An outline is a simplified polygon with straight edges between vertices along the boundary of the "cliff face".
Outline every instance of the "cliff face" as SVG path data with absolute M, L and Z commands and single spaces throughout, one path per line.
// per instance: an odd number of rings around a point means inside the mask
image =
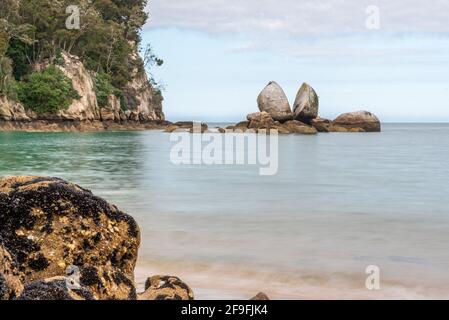
M 114 121 L 118 122 L 127 121 L 149 121 L 166 120 L 162 110 L 162 102 L 155 98 L 155 92 L 148 79 L 145 73 L 134 70 L 132 80 L 124 89 L 124 94 L 127 104 L 126 110 L 122 110 L 119 99 L 113 95 L 108 96 L 109 106 L 106 108 L 100 108 L 98 104 L 95 89 L 94 80 L 95 74 L 87 70 L 81 60 L 76 56 L 62 52 L 62 56 L 64 63 L 58 66 L 72 82 L 74 88 L 78 93 L 80 99 L 74 100 L 67 110 L 63 110 L 59 111 L 55 114 L 38 114 L 30 110 L 26 110 L 23 105 L 17 102 L 9 100 L 6 97 L 0 98 L 0 120 L 7 121 L 23 121 L 42 120 L 65 121 Z M 34 66 L 35 71 L 41 71 L 48 67 L 50 63 L 44 62 Z M 134 59 L 141 59 L 136 53 Z

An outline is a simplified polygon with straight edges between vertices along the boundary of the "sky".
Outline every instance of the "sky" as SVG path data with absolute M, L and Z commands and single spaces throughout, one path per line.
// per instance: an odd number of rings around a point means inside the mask
M 282 86 L 292 105 L 301 83 L 306 82 L 316 90 L 320 98 L 320 116 L 332 119 L 345 112 L 361 110 L 373 111 L 383 122 L 449 122 L 449 0 L 369 0 L 150 0 L 148 10 L 151 17 L 143 30 L 143 45 L 150 43 L 156 54 L 164 60 L 164 65 L 148 71 L 164 86 L 164 111 L 169 121 L 185 120 L 231 122 L 244 120 L 249 113 L 258 111 L 257 96 L 269 81 L 276 81 Z

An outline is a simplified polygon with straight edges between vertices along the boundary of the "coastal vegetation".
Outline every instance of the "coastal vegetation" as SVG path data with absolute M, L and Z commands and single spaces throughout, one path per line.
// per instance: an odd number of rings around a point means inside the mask
M 54 84 L 53 80 L 63 78 L 53 69 L 48 72 L 42 72 L 37 66 L 60 66 L 65 62 L 61 53 L 79 58 L 95 80 L 95 90 L 98 95 L 99 106 L 107 106 L 109 94 L 113 94 L 119 99 L 123 108 L 134 109 L 133 100 L 124 98 L 127 87 L 135 78 L 144 75 L 146 66 L 162 65 L 163 61 L 155 55 L 150 46 L 141 49 L 146 60 L 140 58 L 137 53 L 141 45 L 141 29 L 149 17 L 145 10 L 148 0 L 130 0 L 126 1 L 116 0 L 62 0 L 58 1 L 48 0 L 2 0 L 0 11 L 0 97 L 6 97 L 10 99 L 19 99 L 25 106 L 37 111 L 52 111 L 67 108 L 67 100 L 73 97 L 73 88 L 65 78 L 60 87 L 52 87 L 56 91 L 61 89 L 63 94 L 60 102 L 51 97 L 42 106 L 33 94 L 52 89 L 51 84 L 38 83 L 51 77 L 50 83 Z M 66 22 L 69 16 L 66 10 L 69 6 L 76 6 L 79 10 L 79 18 L 81 22 L 79 28 L 67 29 Z M 161 93 L 157 83 L 150 75 L 149 83 L 156 99 L 161 99 Z M 25 89 L 32 85 L 35 93 L 24 93 Z M 60 103 L 57 108 L 53 103 Z

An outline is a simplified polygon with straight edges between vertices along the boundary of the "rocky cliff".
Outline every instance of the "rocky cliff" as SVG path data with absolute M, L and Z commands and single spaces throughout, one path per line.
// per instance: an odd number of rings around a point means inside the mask
M 119 99 L 115 96 L 111 94 L 108 99 L 108 107 L 100 107 L 98 103 L 94 85 L 95 73 L 87 70 L 81 60 L 76 56 L 63 52 L 62 54 L 63 62 L 57 66 L 71 81 L 80 98 L 73 101 L 67 110 L 61 110 L 56 113 L 48 113 L 38 114 L 26 108 L 18 102 L 6 99 L 6 97 L 0 98 L 0 120 L 4 121 L 27 122 L 35 120 L 58 121 L 113 121 L 118 123 L 133 122 L 162 121 L 166 119 L 162 110 L 162 100 L 154 97 L 158 97 L 144 72 L 138 72 L 137 67 L 132 73 L 132 79 L 126 86 L 124 90 L 124 97 L 126 100 L 127 109 L 122 109 Z M 49 61 L 34 65 L 35 71 L 43 71 L 50 65 Z M 136 53 L 133 59 L 141 59 Z

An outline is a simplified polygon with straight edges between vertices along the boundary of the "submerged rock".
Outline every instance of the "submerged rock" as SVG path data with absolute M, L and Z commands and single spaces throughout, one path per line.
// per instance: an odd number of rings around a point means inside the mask
M 9 253 L 17 260 L 20 277 L 26 285 L 37 280 L 66 275 L 66 267 L 77 266 L 82 270 L 82 276 L 87 274 L 86 267 L 95 268 L 96 272 L 88 273 L 111 277 L 112 281 L 100 281 L 98 286 L 87 284 L 98 297 L 104 299 L 122 297 L 129 294 L 117 293 L 118 287 L 117 282 L 132 286 L 134 269 L 140 240 L 140 231 L 134 219 L 85 189 L 57 178 L 35 177 L 16 177 L 0 180 L 0 234 Z
M 141 300 L 194 300 L 194 295 L 192 289 L 186 284 L 177 277 L 171 276 L 154 276 L 147 279 L 145 285 L 145 293 L 139 294 L 138 299 Z
M 56 277 L 48 279 L 35 281 L 25 286 L 25 288 L 18 300 L 94 300 L 94 297 L 92 293 L 89 289 L 82 287 L 72 287 L 70 284 L 70 279 L 63 277 Z
M 311 86 L 306 83 L 304 83 L 300 88 L 297 94 L 294 104 L 293 111 L 294 115 L 294 119 L 301 121 L 309 122 L 318 116 L 319 100 L 318 96 L 315 91 Z
M 344 113 L 336 118 L 332 123 L 332 131 L 340 130 L 342 131 L 341 127 L 345 129 L 349 132 L 381 132 L 381 124 L 379 120 L 375 115 L 370 112 L 366 111 L 358 111 L 356 112 Z
M 281 122 L 289 120 L 293 117 L 288 99 L 285 93 L 281 87 L 275 82 L 270 82 L 262 91 L 259 95 L 257 100 L 259 109 L 262 113 L 264 111 L 270 114 L 272 118 L 276 121 L 281 121 Z

